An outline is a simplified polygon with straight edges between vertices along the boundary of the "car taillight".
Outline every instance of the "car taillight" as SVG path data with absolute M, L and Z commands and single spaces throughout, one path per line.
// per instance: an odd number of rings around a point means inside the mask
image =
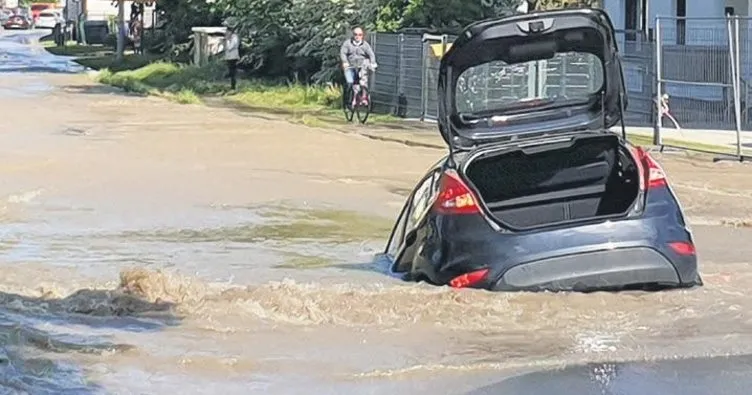
M 450 286 L 454 288 L 463 288 L 471 286 L 476 284 L 484 280 L 488 274 L 489 269 L 483 269 L 464 274 L 454 278 L 449 282 Z
M 644 154 L 644 161 L 648 170 L 648 176 L 647 183 L 648 189 L 650 189 L 662 186 L 666 186 L 667 184 L 666 174 L 657 162 L 646 152 Z
M 691 243 L 687 242 L 673 242 L 668 244 L 671 249 L 676 253 L 683 256 L 691 256 L 696 254 L 695 246 Z
M 479 209 L 476 198 L 468 187 L 454 170 L 449 170 L 443 173 L 439 182 L 439 191 L 434 207 L 440 214 L 474 214 L 479 213 Z
M 667 181 L 666 174 L 657 162 L 641 147 L 635 147 L 633 151 L 637 160 L 638 167 L 640 171 L 641 183 L 641 189 L 651 189 L 667 185 Z

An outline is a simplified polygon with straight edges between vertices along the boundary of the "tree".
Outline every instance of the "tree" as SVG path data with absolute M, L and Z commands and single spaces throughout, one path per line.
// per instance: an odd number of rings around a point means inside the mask
M 197 25 L 218 26 L 224 18 L 232 17 L 237 20 L 242 46 L 241 66 L 251 72 L 264 77 L 283 77 L 315 82 L 328 81 L 341 74 L 338 67 L 338 48 L 356 24 L 362 26 L 368 31 L 392 32 L 409 27 L 425 28 L 442 33 L 455 33 L 465 26 L 475 21 L 513 12 L 525 1 L 530 2 L 529 10 L 559 8 L 574 4 L 578 6 L 600 5 L 600 0 L 214 0 L 158 0 L 157 7 L 163 16 L 164 47 L 185 52 L 190 46 L 190 28 Z
M 125 0 L 117 0 L 118 14 L 118 32 L 116 44 L 116 61 L 120 62 L 124 59 L 125 41 L 125 4 Z
M 204 0 L 157 0 L 155 8 L 159 16 L 161 29 L 159 29 L 159 41 L 149 50 L 160 52 L 170 52 L 176 60 L 181 58 L 191 46 L 190 37 L 192 33 L 191 28 L 195 26 L 217 26 L 221 24 L 224 5 L 219 2 L 211 2 Z
M 418 27 L 436 31 L 455 32 L 473 22 L 511 12 L 515 9 L 521 0 L 474 0 L 470 1 L 464 0 L 382 0 L 379 9 L 376 19 L 376 27 L 381 31 L 393 31 L 403 27 Z

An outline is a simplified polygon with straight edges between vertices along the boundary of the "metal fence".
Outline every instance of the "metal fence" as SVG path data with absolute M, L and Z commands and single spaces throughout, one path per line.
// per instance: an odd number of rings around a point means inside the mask
M 752 129 L 752 119 L 750 115 L 752 88 L 752 42 L 749 38 L 751 19 L 731 16 L 726 18 L 690 18 L 660 17 L 656 19 L 655 57 L 656 71 L 654 113 L 661 113 L 662 117 L 655 117 L 655 144 L 697 149 L 697 143 L 690 146 L 677 141 L 697 138 L 689 134 L 701 129 L 707 136 L 709 130 L 715 138 L 704 138 L 706 147 L 700 149 L 722 154 L 731 154 L 744 160 L 746 150 L 752 147 L 752 140 L 743 131 Z M 732 139 L 736 144 L 729 144 Z
M 625 115 L 625 124 L 632 126 L 642 126 L 647 127 L 654 124 L 654 109 L 653 100 L 655 93 L 654 43 L 643 32 L 633 31 L 619 31 L 616 33 L 617 43 L 620 50 L 628 100 L 628 105 Z
M 738 146 L 728 152 L 741 156 L 746 148 L 752 149 L 752 137 L 748 138 L 743 131 L 752 129 L 752 19 L 739 17 L 719 18 L 680 18 L 658 17 L 649 37 L 644 33 L 636 31 L 617 31 L 617 41 L 621 54 L 629 103 L 625 116 L 626 125 L 634 127 L 653 128 L 655 142 L 665 145 L 664 136 L 674 143 L 672 132 L 681 140 L 692 140 L 691 130 L 723 130 L 727 139 L 735 133 Z M 378 111 L 410 119 L 435 120 L 437 115 L 437 77 L 440 57 L 454 40 L 453 36 L 410 33 L 396 34 L 378 33 L 371 39 L 380 67 L 373 80 L 373 99 Z M 484 100 L 500 100 L 517 95 L 529 88 L 529 75 L 540 71 L 522 70 L 518 73 L 503 73 L 489 65 L 481 79 L 492 85 L 483 87 Z M 563 78 L 567 78 L 566 85 L 571 88 L 586 82 L 593 72 L 574 58 L 567 62 L 547 61 L 543 67 L 547 89 L 561 89 Z M 669 129 L 668 117 L 662 112 L 661 99 L 664 94 L 668 95 L 669 112 L 681 127 Z M 705 137 L 708 146 L 714 144 Z M 551 92 L 532 92 L 541 95 Z
M 436 119 L 437 105 L 437 93 L 439 57 L 433 54 L 432 45 L 441 45 L 445 46 L 454 38 L 446 35 L 438 36 L 415 34 L 399 34 L 377 33 L 372 39 L 372 45 L 376 54 L 379 66 L 378 72 L 373 76 L 372 98 L 376 111 L 393 114 L 400 117 L 413 119 L 432 120 Z
M 377 111 L 411 119 L 436 120 L 438 103 L 437 98 L 438 69 L 441 56 L 456 38 L 450 35 L 376 33 L 371 41 L 379 63 L 379 70 L 373 79 L 372 98 Z M 512 73 L 507 65 L 489 64 L 479 73 L 475 73 L 473 81 L 482 81 L 485 85 L 481 90 L 485 104 L 518 97 L 522 91 L 525 97 L 532 86 L 531 71 L 545 76 L 544 91 L 529 94 L 549 95 L 588 86 L 594 63 L 570 58 L 561 58 L 543 62 L 533 71 L 525 69 Z M 625 43 L 623 53 L 626 77 L 630 103 L 626 116 L 627 122 L 642 126 L 653 125 L 652 102 L 654 84 L 653 59 L 653 45 L 637 32 L 619 32 L 620 42 Z

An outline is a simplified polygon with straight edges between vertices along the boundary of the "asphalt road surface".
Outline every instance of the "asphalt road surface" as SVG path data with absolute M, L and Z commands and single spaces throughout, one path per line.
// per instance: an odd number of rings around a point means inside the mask
M 94 83 L 81 67 L 67 59 L 52 56 L 34 42 L 41 33 L 9 31 L 0 36 L 0 174 L 0 361 L 0 392 L 42 394 L 81 393 L 266 393 L 335 394 L 339 393 L 559 395 L 748 394 L 751 386 L 752 303 L 746 295 L 752 285 L 752 233 L 746 227 L 752 192 L 748 166 L 662 158 L 693 223 L 706 287 L 665 293 L 577 294 L 496 294 L 403 284 L 368 264 L 371 253 L 382 248 L 404 192 L 442 152 L 376 141 L 294 124 L 266 115 L 127 95 Z

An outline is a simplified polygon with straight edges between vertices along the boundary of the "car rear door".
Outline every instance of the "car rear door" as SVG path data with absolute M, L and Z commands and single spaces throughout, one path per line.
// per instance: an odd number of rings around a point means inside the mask
M 418 184 L 407 200 L 387 249 L 387 254 L 396 263 L 395 268 L 402 269 L 412 261 L 416 249 L 419 244 L 418 236 L 418 232 L 422 227 L 427 214 L 430 210 L 431 206 L 435 199 L 438 192 L 439 180 L 441 174 L 441 170 L 437 168 L 428 173 Z

